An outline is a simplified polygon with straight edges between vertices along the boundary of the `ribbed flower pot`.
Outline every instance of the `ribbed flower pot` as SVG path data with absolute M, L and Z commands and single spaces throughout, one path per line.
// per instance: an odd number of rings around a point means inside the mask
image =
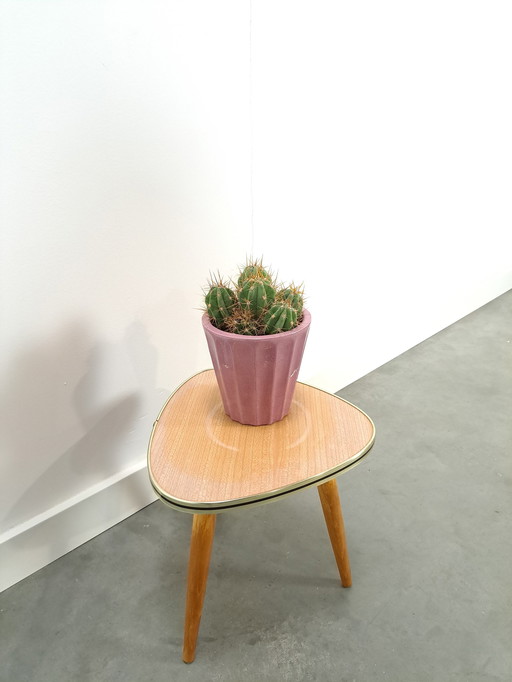
M 256 425 L 268 425 L 280 420 L 288 414 L 291 404 L 311 321 L 311 314 L 304 308 L 302 322 L 292 330 L 271 335 L 247 336 L 225 332 L 213 326 L 207 314 L 203 315 L 202 321 L 214 367 L 225 411 L 230 418 L 243 424 Z

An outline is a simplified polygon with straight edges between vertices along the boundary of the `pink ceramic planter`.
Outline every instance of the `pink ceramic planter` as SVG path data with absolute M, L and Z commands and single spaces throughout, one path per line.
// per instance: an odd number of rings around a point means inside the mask
M 302 324 L 289 331 L 271 335 L 255 336 L 240 335 L 221 331 L 212 325 L 207 314 L 203 315 L 202 321 L 214 367 L 225 411 L 232 419 L 243 424 L 258 425 L 270 424 L 280 420 L 288 414 L 293 396 L 311 321 L 311 314 L 304 308 Z

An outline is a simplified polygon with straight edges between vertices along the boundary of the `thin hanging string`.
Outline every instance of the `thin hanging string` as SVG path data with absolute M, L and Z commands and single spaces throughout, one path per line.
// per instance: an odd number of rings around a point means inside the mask
M 250 213 L 251 235 L 251 254 L 254 254 L 254 189 L 253 185 L 254 173 L 254 157 L 253 102 L 253 51 L 252 36 L 253 32 L 252 21 L 252 0 L 249 0 L 249 111 L 250 163 Z

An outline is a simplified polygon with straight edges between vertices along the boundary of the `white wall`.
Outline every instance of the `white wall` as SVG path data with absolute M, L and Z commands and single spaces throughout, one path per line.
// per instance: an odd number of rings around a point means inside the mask
M 225 269 L 244 257 L 250 243 L 249 6 L 236 0 L 165 2 L 12 1 L 0 4 L 0 117 L 2 196 L 1 210 L 1 394 L 0 545 L 8 554 L 0 556 L 4 585 L 61 553 L 87 537 L 88 499 L 111 485 L 121 501 L 105 508 L 104 528 L 153 499 L 143 467 L 152 423 L 165 398 L 182 380 L 211 363 L 200 323 L 201 293 L 210 269 Z M 56 513 L 67 517 L 60 527 L 47 523 Z M 91 520 L 90 535 L 103 529 L 97 519 Z M 125 498 L 119 489 L 126 477 Z M 54 537 L 64 530 L 69 538 Z
M 255 249 L 280 267 L 283 277 L 305 280 L 313 321 L 301 376 L 327 389 L 337 390 L 512 287 L 512 164 L 512 78 L 511 5 L 506 2 L 467 2 L 448 0 L 429 2 L 359 2 L 260 0 L 253 5 L 253 62 Z
M 165 398 L 184 378 L 210 364 L 200 325 L 201 288 L 210 268 L 229 274 L 251 249 L 289 278 L 305 280 L 313 322 L 301 378 L 335 391 L 512 286 L 510 264 L 511 172 L 510 17 L 507 3 L 418 3 L 254 2 L 240 0 L 99 2 L 5 1 L 0 5 L 1 259 L 1 359 L 2 365 L 0 505 L 0 590 L 152 500 L 144 469 L 146 447 L 153 419 Z

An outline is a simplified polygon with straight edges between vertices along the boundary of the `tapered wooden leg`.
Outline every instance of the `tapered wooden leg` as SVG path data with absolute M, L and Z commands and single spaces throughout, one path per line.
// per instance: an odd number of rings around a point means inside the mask
M 341 581 L 343 587 L 350 587 L 352 583 L 350 565 L 346 541 L 345 531 L 339 494 L 336 480 L 333 479 L 319 486 L 318 490 L 328 532 L 340 575 Z
M 193 518 L 188 574 L 183 651 L 183 662 L 190 663 L 194 660 L 197 639 L 206 589 L 210 559 L 213 542 L 216 518 L 216 514 L 195 514 Z

